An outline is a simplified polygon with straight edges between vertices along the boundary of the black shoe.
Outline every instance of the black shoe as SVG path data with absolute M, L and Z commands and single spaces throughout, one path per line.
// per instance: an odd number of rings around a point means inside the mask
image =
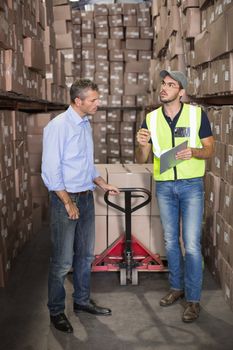
M 73 328 L 69 321 L 64 313 L 60 313 L 60 314 L 53 316 L 54 315 L 50 315 L 50 319 L 52 324 L 53 324 L 55 328 L 63 332 L 69 333 L 73 333 Z
M 110 309 L 98 306 L 91 300 L 90 300 L 89 304 L 83 305 L 79 305 L 81 304 L 74 303 L 74 312 L 76 313 L 87 312 L 96 315 L 103 316 L 107 316 L 112 314 L 111 310 Z

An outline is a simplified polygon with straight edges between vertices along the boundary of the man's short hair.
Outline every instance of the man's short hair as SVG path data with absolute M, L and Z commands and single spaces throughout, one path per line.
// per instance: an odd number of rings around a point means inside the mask
M 86 92 L 89 90 L 93 90 L 98 92 L 98 86 L 92 81 L 88 79 L 78 79 L 80 80 L 76 80 L 71 86 L 70 91 L 70 97 L 72 102 L 74 102 L 75 98 L 85 99 L 86 95 Z

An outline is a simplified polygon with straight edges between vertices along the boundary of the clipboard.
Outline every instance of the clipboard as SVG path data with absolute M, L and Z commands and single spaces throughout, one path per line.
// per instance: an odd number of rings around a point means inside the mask
M 184 160 L 180 159 L 176 159 L 175 157 L 177 152 L 178 152 L 187 148 L 188 142 L 189 141 L 186 141 L 173 148 L 164 153 L 160 156 L 160 174 L 164 173 L 164 172 L 182 162 Z

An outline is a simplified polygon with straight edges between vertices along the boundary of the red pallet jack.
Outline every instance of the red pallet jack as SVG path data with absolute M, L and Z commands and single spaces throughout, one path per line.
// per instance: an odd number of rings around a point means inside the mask
M 138 284 L 138 272 L 163 272 L 168 271 L 165 262 L 161 259 L 159 254 L 154 254 L 147 249 L 144 245 L 131 234 L 131 215 L 132 213 L 148 204 L 151 200 L 151 193 L 147 190 L 143 188 L 120 188 L 120 192 L 124 192 L 125 196 L 125 207 L 123 208 L 108 200 L 108 192 L 105 193 L 104 197 L 105 201 L 108 205 L 117 209 L 125 213 L 125 234 L 123 234 L 115 241 L 100 255 L 96 256 L 96 257 L 92 264 L 92 272 L 115 271 L 120 271 L 120 285 L 125 285 L 131 282 L 133 286 Z M 146 198 L 141 194 L 146 194 L 147 196 L 146 200 L 133 208 L 131 206 L 131 199 L 137 197 Z M 142 193 L 138 195 L 134 193 Z

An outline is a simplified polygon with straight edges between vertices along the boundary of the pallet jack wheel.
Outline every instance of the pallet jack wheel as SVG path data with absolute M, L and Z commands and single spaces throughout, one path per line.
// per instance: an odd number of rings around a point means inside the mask
M 132 285 L 138 285 L 138 270 L 135 268 L 133 268 L 132 271 Z
M 126 285 L 127 284 L 126 281 L 126 268 L 121 268 L 120 271 L 120 285 Z

